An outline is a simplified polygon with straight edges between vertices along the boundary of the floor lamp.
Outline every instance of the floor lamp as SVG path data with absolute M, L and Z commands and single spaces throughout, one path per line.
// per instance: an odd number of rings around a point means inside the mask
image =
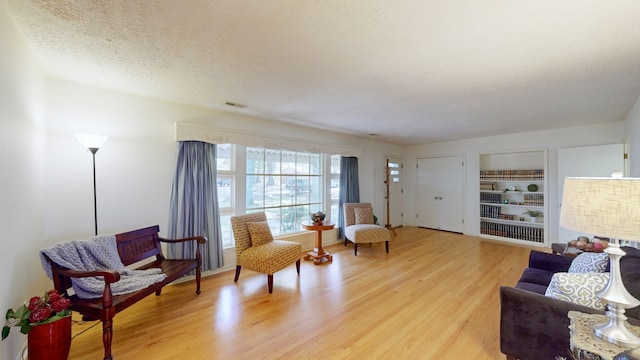
M 626 254 L 619 246 L 619 239 L 628 240 L 640 240 L 640 178 L 624 178 L 618 176 L 609 178 L 565 178 L 564 185 L 560 219 L 560 225 L 570 229 L 588 233 L 594 235 L 612 238 L 605 252 L 609 255 L 610 265 L 610 279 L 605 288 L 595 295 L 607 302 L 607 314 L 608 322 L 594 326 L 594 331 L 597 336 L 612 343 L 628 347 L 640 347 L 640 339 L 626 328 L 626 323 L 625 309 L 636 307 L 640 302 L 629 293 L 623 284 L 620 269 L 620 258 Z
M 97 208 L 96 185 L 96 176 L 95 155 L 96 153 L 108 138 L 107 136 L 91 134 L 75 134 L 76 138 L 92 153 L 93 163 L 93 182 L 94 204 L 95 235 L 98 235 L 97 214 Z

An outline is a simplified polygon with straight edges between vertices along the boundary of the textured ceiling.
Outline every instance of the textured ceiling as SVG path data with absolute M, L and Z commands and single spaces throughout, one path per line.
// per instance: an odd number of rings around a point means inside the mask
M 50 76 L 87 84 L 189 104 L 239 112 L 282 121 L 363 136 L 376 132 L 377 139 L 400 144 L 420 144 L 429 142 L 623 120 L 640 93 L 640 0 L 521 0 L 517 1 L 405 0 L 280 0 L 6 0 L 13 17 Z M 246 105 L 244 109 L 224 105 L 229 101 Z

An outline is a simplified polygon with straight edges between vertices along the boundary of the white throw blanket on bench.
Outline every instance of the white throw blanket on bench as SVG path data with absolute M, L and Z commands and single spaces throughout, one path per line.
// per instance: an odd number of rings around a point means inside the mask
M 112 295 L 119 295 L 134 292 L 145 288 L 153 284 L 164 280 L 167 276 L 161 273 L 160 269 L 134 270 L 127 269 L 121 261 L 117 251 L 115 235 L 99 235 L 87 240 L 76 240 L 60 243 L 40 250 L 40 256 L 44 269 L 48 276 L 52 278 L 51 266 L 43 255 L 48 256 L 53 262 L 66 269 L 81 271 L 117 270 L 121 276 L 119 281 L 111 284 Z M 72 278 L 73 289 L 80 298 L 88 299 L 102 297 L 104 289 L 104 282 L 103 277 L 87 277 L 85 278 Z

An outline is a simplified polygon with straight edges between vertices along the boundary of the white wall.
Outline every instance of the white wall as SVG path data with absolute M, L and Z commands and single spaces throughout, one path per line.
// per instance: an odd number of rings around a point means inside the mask
M 46 241 L 43 236 L 44 212 L 44 147 L 46 139 L 44 133 L 45 122 L 43 108 L 45 93 L 45 77 L 26 46 L 8 14 L 5 2 L 0 2 L 0 78 L 0 200 L 0 246 L 2 250 L 2 260 L 0 264 L 0 309 L 3 316 L 8 308 L 14 309 L 33 296 L 40 295 L 52 287 L 40 270 L 38 251 Z M 10 337 L 0 344 L 0 359 L 14 359 L 19 352 L 26 338 L 20 333 L 18 328 L 12 328 Z
M 163 233 L 167 231 L 168 209 L 174 165 L 174 159 L 173 122 L 207 114 L 208 110 L 96 88 L 49 78 L 47 89 L 47 112 L 48 116 L 46 236 L 48 241 L 55 242 L 71 239 L 84 239 L 94 234 L 92 154 L 76 140 L 73 133 L 94 133 L 106 135 L 110 138 L 96 154 L 96 177 L 99 233 L 115 233 L 151 225 L 159 224 Z
M 626 129 L 626 139 L 629 144 L 629 156 L 630 176 L 636 177 L 640 177 L 640 97 L 639 97 L 630 111 L 625 121 Z
M 253 117 L 193 107 L 81 85 L 60 80 L 49 79 L 47 108 L 48 118 L 46 239 L 55 242 L 73 238 L 86 238 L 94 233 L 91 154 L 81 146 L 74 136 L 76 132 L 100 133 L 110 137 L 96 155 L 98 225 L 100 233 L 113 233 L 160 223 L 162 233 L 166 231 L 170 190 L 175 163 L 174 121 L 186 121 L 218 127 L 312 140 L 368 148 L 360 162 L 361 198 L 383 207 L 384 153 L 403 151 L 399 147 L 339 134 L 278 123 Z
M 557 242 L 559 214 L 556 206 L 557 202 L 557 153 L 559 148 L 567 147 L 619 143 L 625 142 L 625 124 L 622 120 L 618 122 L 576 127 L 479 138 L 414 146 L 408 148 L 405 161 L 407 172 L 406 178 L 416 179 L 415 163 L 417 158 L 448 155 L 463 155 L 466 159 L 466 212 L 465 216 L 466 234 L 473 235 L 479 235 L 479 204 L 478 187 L 480 164 L 480 154 L 494 152 L 548 149 L 548 185 L 545 199 L 548 209 L 549 238 L 550 242 Z M 416 214 L 417 187 L 415 185 L 405 190 L 405 211 L 410 214 Z M 416 219 L 413 215 L 407 219 Z M 408 225 L 416 225 L 414 221 Z

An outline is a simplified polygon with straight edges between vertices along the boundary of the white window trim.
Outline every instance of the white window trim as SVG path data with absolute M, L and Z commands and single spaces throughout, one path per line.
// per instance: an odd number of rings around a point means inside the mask
M 226 143 L 241 145 L 247 147 L 262 147 L 270 149 L 287 150 L 300 152 L 321 153 L 331 155 L 339 155 L 347 157 L 362 157 L 362 149 L 338 144 L 331 144 L 323 143 L 310 139 L 296 139 L 243 131 L 213 127 L 185 122 L 175 122 L 175 141 L 201 141 L 215 144 Z

